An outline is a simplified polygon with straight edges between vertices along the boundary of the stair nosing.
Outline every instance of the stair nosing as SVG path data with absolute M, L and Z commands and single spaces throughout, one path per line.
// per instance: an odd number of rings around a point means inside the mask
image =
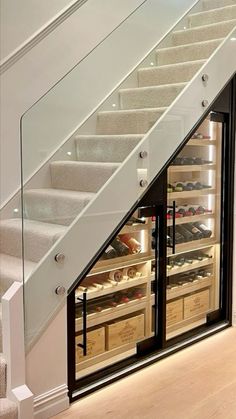
M 114 111 L 100 111 L 98 114 L 98 115 L 110 113 L 114 114 L 127 113 L 135 113 L 139 111 L 146 112 L 150 111 L 164 112 L 169 107 L 160 107 L 156 108 L 141 108 L 135 109 L 119 110 L 121 109 Z M 144 135 L 142 134 L 137 134 L 140 135 Z M 101 133 L 100 135 L 102 135 Z
M 173 86 L 182 87 L 180 86 L 184 87 L 189 83 L 187 82 L 181 82 L 177 83 L 173 83 L 160 85 L 147 86 L 144 86 L 132 88 L 121 89 L 119 92 L 120 93 L 130 91 L 134 91 L 147 90 L 156 89 L 156 90 L 160 89 L 164 89 L 168 87 L 172 88 Z
M 207 10 L 206 10 L 199 12 L 191 14 L 188 15 L 189 18 L 193 16 L 198 16 L 206 14 L 217 11 L 222 10 L 229 9 L 233 7 L 236 7 L 236 4 L 232 5 L 228 5 L 223 7 Z
M 162 48 L 157 49 L 156 52 L 157 53 L 161 51 L 164 51 L 178 49 L 183 48 L 200 45 L 209 43 L 213 43 L 218 41 L 219 43 L 223 41 L 226 38 L 222 37 L 224 38 L 217 38 L 204 41 L 192 42 L 188 44 L 176 45 L 168 47 Z M 191 60 L 194 61 L 196 60 Z M 190 62 L 189 60 L 188 62 Z M 179 62 L 178 64 L 180 64 Z
M 208 24 L 201 26 L 191 27 L 186 29 L 175 31 L 172 32 L 172 35 L 183 33 L 186 33 L 191 31 L 204 30 L 207 26 L 207 28 L 211 27 L 210 28 L 215 26 L 216 27 L 222 24 L 226 25 L 227 24 L 234 21 L 236 22 L 236 19 L 229 19 L 231 20 L 222 21 L 214 23 Z
M 146 71 L 150 71 L 162 69 L 162 70 L 168 67 L 170 68 L 175 66 L 178 67 L 178 66 L 180 67 L 184 65 L 191 64 L 194 62 L 195 63 L 201 63 L 203 64 L 208 60 L 204 59 L 198 59 L 200 60 L 195 60 L 183 62 L 171 63 L 172 64 L 157 65 L 156 66 L 140 68 L 138 71 L 138 73 L 140 73 Z M 176 84 L 175 82 L 174 84 Z

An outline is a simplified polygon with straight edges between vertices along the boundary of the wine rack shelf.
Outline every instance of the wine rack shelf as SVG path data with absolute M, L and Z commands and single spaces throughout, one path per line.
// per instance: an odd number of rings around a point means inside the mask
M 204 165 L 176 165 L 170 166 L 168 170 L 170 174 L 174 173 L 191 172 L 199 172 L 203 171 L 214 170 L 216 169 L 216 165 L 214 164 L 206 164 Z
M 194 198 L 204 196 L 204 195 L 215 194 L 216 192 L 217 191 L 213 188 L 203 188 L 205 189 L 188 191 L 176 192 L 172 192 L 168 193 L 168 202 L 178 199 Z
M 169 290 L 168 288 L 167 292 L 167 301 L 174 299 L 179 297 L 188 295 L 190 293 L 207 288 L 211 287 L 213 282 L 213 278 L 211 277 L 206 277 L 201 279 L 200 279 L 195 282 L 191 283 L 187 283 L 186 285 L 176 285 L 176 287 Z
M 136 353 L 136 343 L 128 343 L 130 344 L 123 345 L 117 348 L 113 349 L 109 351 L 106 351 L 99 355 L 93 357 L 87 360 L 80 363 L 76 364 L 76 378 L 78 379 L 97 370 L 99 368 L 103 368 L 115 362 L 121 361 L 121 360 L 133 355 Z
M 94 285 L 94 290 L 89 290 L 89 288 L 86 292 L 87 296 L 87 300 L 89 300 L 107 295 L 133 287 L 145 284 L 148 282 L 148 277 L 142 276 L 138 277 L 140 278 L 131 278 L 128 280 L 121 280 L 120 282 L 116 282 L 116 285 L 109 285 L 103 287 L 105 288 L 97 290 L 95 286 Z M 78 297 L 82 297 L 83 293 L 82 291 L 76 293 L 76 303 L 78 303 L 77 299 Z
M 212 139 L 190 139 L 186 145 L 187 146 L 209 146 L 211 145 L 216 146 L 216 141 Z
M 89 328 L 99 325 L 103 323 L 109 322 L 119 317 L 125 316 L 135 312 L 140 311 L 145 309 L 148 299 L 146 296 L 137 300 L 132 300 L 127 303 L 123 303 L 119 304 L 115 307 L 110 308 L 106 308 L 100 312 L 97 312 L 87 315 L 87 324 Z M 77 317 L 75 321 L 76 327 L 76 332 L 81 331 L 83 326 L 82 323 L 83 322 L 82 317 Z
M 168 270 L 167 271 L 167 276 L 169 277 L 174 275 L 178 275 L 192 270 L 196 270 L 207 266 L 211 266 L 214 262 L 214 259 L 211 259 L 207 258 L 201 261 L 193 261 L 193 263 L 192 264 L 184 263 L 184 265 L 180 267 L 174 266 L 172 269 Z
M 97 263 L 87 276 L 91 276 L 99 273 L 108 272 L 115 269 L 118 269 L 131 266 L 132 265 L 139 265 L 149 261 L 152 259 L 152 255 L 148 253 L 142 254 L 142 256 L 139 252 L 139 254 L 130 255 L 122 257 L 116 258 L 111 259 L 97 262 Z
M 150 226 L 149 223 L 143 224 L 139 223 L 141 224 L 133 224 L 132 226 L 126 225 L 125 225 L 119 233 L 119 235 L 126 234 L 130 234 L 146 230 L 149 230 Z
M 189 216 L 177 218 L 175 219 L 175 223 L 176 225 L 196 222 L 201 221 L 205 219 L 215 218 L 215 214 L 211 213 L 206 213 L 199 215 Z M 167 226 L 172 226 L 173 224 L 173 219 L 168 219 L 167 222 Z
M 175 256 L 179 254 L 188 252 L 194 250 L 200 250 L 204 248 L 205 247 L 216 244 L 216 241 L 214 237 L 210 237 L 212 238 L 205 238 L 198 240 L 191 241 L 189 242 L 183 243 L 176 245 L 175 250 L 175 254 L 172 254 L 172 249 L 168 248 L 167 251 L 167 255 L 170 256 Z

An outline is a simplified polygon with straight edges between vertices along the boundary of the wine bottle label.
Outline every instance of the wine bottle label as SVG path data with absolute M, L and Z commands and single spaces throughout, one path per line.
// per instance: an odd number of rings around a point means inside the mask
M 199 232 L 199 231 L 196 227 L 192 227 L 191 230 L 193 234 L 198 234 Z

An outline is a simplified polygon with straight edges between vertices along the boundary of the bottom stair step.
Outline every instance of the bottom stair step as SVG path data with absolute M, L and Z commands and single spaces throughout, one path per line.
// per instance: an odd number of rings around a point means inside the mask
M 6 362 L 1 353 L 0 356 L 0 398 L 4 398 L 6 395 Z
M 26 218 L 54 224 L 69 225 L 89 202 L 95 195 L 95 193 L 89 192 L 80 192 L 62 189 L 57 189 L 49 188 L 47 189 L 36 189 L 26 190 L 24 194 L 24 210 Z
M 0 419 L 17 419 L 18 415 L 18 412 L 17 407 L 15 403 L 6 398 L 0 398 Z

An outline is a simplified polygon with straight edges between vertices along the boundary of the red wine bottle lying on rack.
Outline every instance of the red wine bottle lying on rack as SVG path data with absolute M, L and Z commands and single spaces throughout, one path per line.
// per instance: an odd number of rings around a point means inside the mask
M 123 243 L 128 246 L 128 247 L 132 253 L 140 253 L 141 251 L 141 245 L 135 238 L 128 234 L 123 234 L 122 236 L 121 234 L 121 239 L 122 243 Z
M 116 251 L 112 246 L 108 246 L 105 250 L 101 257 L 101 259 L 109 259 L 118 257 L 118 253 Z
M 119 238 L 115 238 L 112 242 L 111 245 L 115 250 L 117 252 L 118 256 L 125 256 L 129 254 L 130 252 L 130 250 L 128 246 L 122 242 L 121 241 Z

